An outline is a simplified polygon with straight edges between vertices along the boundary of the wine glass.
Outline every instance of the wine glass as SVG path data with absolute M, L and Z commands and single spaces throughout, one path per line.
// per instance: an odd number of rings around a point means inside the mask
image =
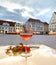
M 32 28 L 32 24 L 30 23 L 26 23 L 28 24 L 24 25 L 24 31 L 20 33 L 20 37 L 24 40 L 27 41 L 32 37 L 33 33 Z
M 27 23 L 24 27 L 24 32 L 20 33 L 20 37 L 25 41 L 27 42 L 32 36 L 33 35 L 32 30 L 32 24 L 28 23 L 30 24 Z M 24 57 L 25 57 L 26 61 L 26 65 L 27 65 L 27 58 L 31 56 L 31 53 L 28 53 L 27 49 L 27 45 L 26 43 L 25 52 L 26 53 L 22 53 L 21 56 Z

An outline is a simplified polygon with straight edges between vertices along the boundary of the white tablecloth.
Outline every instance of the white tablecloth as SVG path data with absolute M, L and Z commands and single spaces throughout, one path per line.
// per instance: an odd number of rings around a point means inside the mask
M 50 48 L 44 45 L 41 45 L 39 49 L 32 50 L 31 52 L 32 56 L 27 58 L 27 65 L 56 65 L 56 51 L 54 51 Z M 5 54 L 5 49 L 8 47 L 6 46 L 2 47 L 0 47 L 0 65 L 26 65 L 26 59 L 25 58 L 20 56 L 21 55 L 15 56 L 9 56 Z

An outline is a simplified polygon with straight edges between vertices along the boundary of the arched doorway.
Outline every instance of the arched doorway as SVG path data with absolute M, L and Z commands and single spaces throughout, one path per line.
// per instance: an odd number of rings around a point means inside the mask
M 5 31 L 5 34 L 7 34 L 7 31 Z

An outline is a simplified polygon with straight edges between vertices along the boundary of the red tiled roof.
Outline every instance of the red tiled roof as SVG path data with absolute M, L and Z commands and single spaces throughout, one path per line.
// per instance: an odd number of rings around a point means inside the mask
M 14 26 L 16 22 L 7 21 L 1 20 L 0 21 L 0 25 L 3 25 L 3 23 L 7 23 L 11 26 Z
M 47 22 L 43 22 L 44 24 L 49 25 Z
M 30 18 L 29 17 L 28 22 L 36 22 L 45 24 L 49 25 L 48 24 L 47 22 L 43 22 L 38 19 L 34 19 Z
M 37 22 L 41 23 L 43 22 L 38 19 L 34 19 L 30 18 L 27 20 L 30 22 Z

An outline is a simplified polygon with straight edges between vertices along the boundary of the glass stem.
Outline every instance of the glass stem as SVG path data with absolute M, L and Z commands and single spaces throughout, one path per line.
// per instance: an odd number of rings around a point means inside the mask
M 27 65 L 27 56 L 25 57 L 26 61 L 26 65 Z

